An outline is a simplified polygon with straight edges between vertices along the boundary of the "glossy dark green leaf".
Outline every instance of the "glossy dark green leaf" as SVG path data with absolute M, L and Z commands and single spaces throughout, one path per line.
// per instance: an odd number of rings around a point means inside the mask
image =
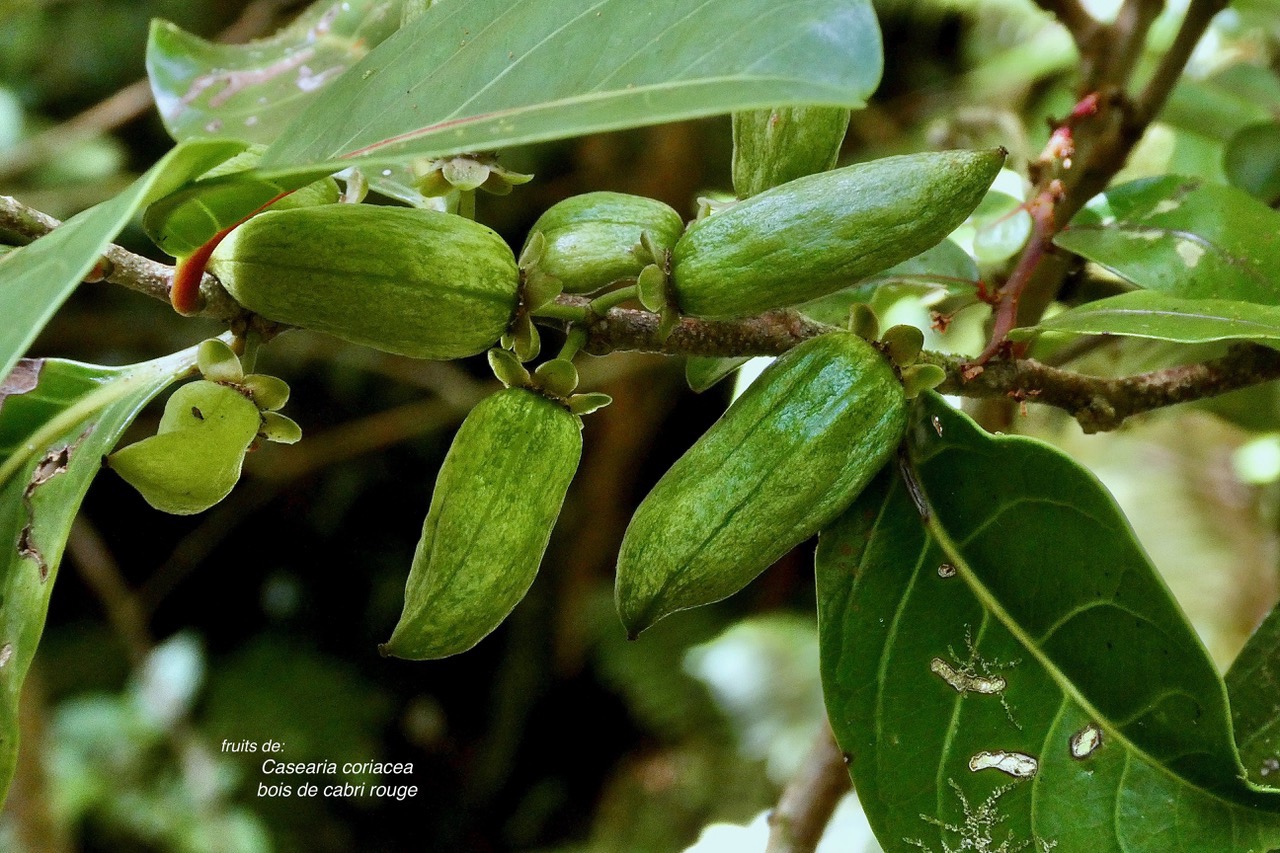
M 879 82 L 882 63 L 878 28 L 869 4 L 860 0 L 802 0 L 784 5 L 757 0 L 665 0 L 641 4 L 618 0 L 452 0 L 437 4 L 381 44 L 347 74 L 332 83 L 273 146 L 264 159 L 264 167 L 284 167 L 362 155 L 393 159 L 480 150 L 757 107 L 798 103 L 859 106 Z M 819 64 L 811 61 L 816 54 L 830 59 Z
M 7 374 L 60 306 L 90 270 L 113 239 L 138 210 L 150 201 L 168 193 L 244 148 L 243 144 L 227 141 L 205 141 L 180 144 L 122 193 L 75 216 L 53 232 L 31 244 L 0 257 L 0 326 L 0 377 Z
M 168 357 L 130 367 L 112 368 L 58 360 L 23 360 L 10 378 L 20 377 L 27 381 L 4 383 L 14 392 L 0 398 L 0 529 L 7 549 L 0 561 L 0 733 L 0 802 L 13 774 L 18 746 L 18 705 L 22 684 L 41 636 L 50 595 L 71 525 L 86 491 L 101 466 L 101 460 L 142 407 L 161 390 L 195 365 L 195 348 Z
M 1222 680 L 1109 496 L 1089 474 L 1056 450 L 1030 439 L 988 436 L 933 395 L 923 396 L 909 436 L 914 476 L 910 487 L 897 466 L 888 469 L 820 539 L 817 563 L 822 672 L 830 719 L 842 748 L 850 755 L 854 784 L 885 851 L 1012 850 L 1107 853 L 1265 853 L 1280 844 L 1280 793 L 1247 784 L 1236 753 Z
M 1044 331 L 1068 332 L 1082 334 L 1112 334 L 1187 343 L 1202 343 L 1227 340 L 1245 340 L 1280 345 L 1280 306 L 1265 305 L 1221 299 L 1187 299 L 1155 291 L 1139 290 L 1095 301 L 1053 316 L 1035 327 L 1016 330 L 1009 336 L 1014 339 L 1026 339 Z
M 1138 286 L 1192 299 L 1230 299 L 1274 305 L 1280 304 L 1280 285 L 1274 277 L 1280 266 L 1280 214 L 1239 189 L 1176 176 L 1137 180 L 1111 189 L 1091 201 L 1054 240 L 1056 244 L 1104 266 Z
M 146 61 L 152 92 L 167 130 L 178 141 L 196 138 L 230 138 L 253 142 L 273 143 L 284 128 L 331 82 L 399 28 L 402 0 L 336 0 L 316 3 L 273 36 L 247 44 L 218 44 L 199 38 L 166 21 L 154 20 L 149 36 Z
M 1251 779 L 1261 784 L 1280 785 L 1280 606 L 1273 610 L 1256 630 L 1227 672 L 1225 679 L 1231 703 L 1236 738 L 1244 765 Z

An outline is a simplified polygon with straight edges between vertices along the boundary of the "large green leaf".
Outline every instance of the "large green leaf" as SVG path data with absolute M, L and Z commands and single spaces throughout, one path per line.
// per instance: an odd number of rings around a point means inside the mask
M 153 21 L 147 47 L 146 65 L 152 92 L 167 130 L 177 140 L 200 138 L 236 138 L 251 142 L 273 143 L 283 130 L 321 90 L 396 30 L 400 22 L 402 0 L 336 0 L 316 3 L 290 24 L 268 39 L 237 45 L 212 43 L 191 34 L 166 21 Z
M 1202 343 L 1227 340 L 1251 340 L 1274 345 L 1280 343 L 1280 307 L 1229 300 L 1183 298 L 1155 291 L 1140 290 L 1090 302 L 1042 321 L 1038 326 L 1015 330 L 1009 337 L 1024 340 L 1046 330 L 1084 334 L 1112 334 L 1187 343 Z
M 823 680 L 832 726 L 850 761 L 856 789 L 886 851 L 1035 850 L 1143 853 L 1265 853 L 1280 844 L 1280 793 L 1245 783 L 1234 744 L 1223 682 L 1110 498 L 1092 477 L 1059 452 L 1029 438 L 992 438 L 931 394 L 919 404 L 909 435 L 912 487 L 891 468 L 820 539 L 817 566 Z
M 288 167 L 362 155 L 388 160 L 494 148 L 764 106 L 804 103 L 860 106 L 879 81 L 882 63 L 878 28 L 869 3 L 859 0 L 797 0 L 784 4 L 760 0 L 500 0 L 446 0 L 412 21 L 325 90 L 264 156 L 263 168 Z
M 51 233 L 27 246 L 0 256 L 0 314 L 5 320 L 0 326 L 0 376 L 6 376 L 55 312 L 93 267 L 113 239 L 143 205 L 173 191 L 205 171 L 243 149 L 244 144 L 228 141 L 199 141 L 180 144 L 118 196 L 74 216 Z
M 0 569 L 0 802 L 12 776 L 16 760 L 20 690 L 42 633 L 50 595 L 71 524 L 102 459 L 145 403 L 195 365 L 195 348 L 168 357 L 128 367 L 114 368 L 57 360 L 23 360 L 0 388 L 0 530 L 7 545 Z
M 1280 607 L 1276 607 L 1257 629 L 1233 663 L 1225 678 L 1231 701 L 1236 738 L 1244 765 L 1252 779 L 1263 784 L 1280 785 L 1280 641 Z
M 1098 263 L 1139 286 L 1187 298 L 1238 300 L 1280 306 L 1280 214 L 1239 189 L 1176 176 L 1137 180 L 1111 189 L 1091 201 L 1054 240 L 1060 246 Z

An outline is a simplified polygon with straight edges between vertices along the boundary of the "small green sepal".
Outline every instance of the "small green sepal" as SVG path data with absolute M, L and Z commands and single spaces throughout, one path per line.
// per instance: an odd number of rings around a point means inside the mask
M 261 411 L 272 412 L 282 409 L 289 399 L 290 389 L 287 383 L 276 377 L 263 374 L 251 374 L 244 377 L 239 384 L 242 389 L 247 392 Z
M 850 309 L 850 315 L 847 329 L 865 340 L 872 341 L 879 339 L 879 321 L 874 311 L 866 303 L 854 303 Z
M 552 396 L 563 398 L 569 397 L 577 387 L 579 380 L 578 372 L 572 361 L 562 358 L 556 358 L 543 363 L 536 368 L 533 375 L 535 384 Z
M 523 304 L 528 312 L 534 312 L 555 301 L 563 291 L 563 282 L 558 278 L 535 268 L 523 271 Z
M 488 351 L 487 356 L 490 367 L 496 377 L 507 387 L 528 387 L 531 383 L 531 377 L 529 372 L 520 362 L 518 358 L 506 349 L 495 348 Z
M 540 352 L 541 346 L 540 337 L 536 327 L 528 313 L 522 313 L 517 319 L 512 332 L 512 339 L 511 348 L 520 362 L 527 362 L 536 358 Z
M 241 382 L 245 375 L 238 357 L 228 344 L 219 339 L 214 338 L 203 341 L 199 346 L 197 353 L 197 365 L 202 375 L 210 381 L 235 384 Z
M 273 411 L 263 412 L 262 419 L 262 427 L 259 434 L 267 440 L 272 442 L 290 445 L 299 441 L 302 436 L 302 429 L 293 419 Z
M 547 243 L 545 235 L 542 231 L 534 231 L 529 237 L 518 258 L 518 265 L 521 270 L 527 270 L 535 266 L 544 255 L 546 251 Z
M 947 379 L 945 370 L 938 365 L 926 363 L 912 365 L 901 370 L 901 379 L 907 399 L 913 399 L 924 391 L 936 389 Z
M 906 367 L 915 363 L 919 357 L 924 345 L 924 336 L 922 331 L 915 326 L 907 325 L 896 325 L 887 330 L 881 338 L 888 355 L 893 362 L 900 367 Z
M 569 397 L 567 403 L 569 411 L 578 416 L 588 415 L 612 403 L 612 397 L 607 394 L 596 392 L 580 394 Z
M 652 312 L 660 312 L 668 306 L 669 300 L 667 290 L 667 276 L 657 264 L 651 263 L 642 269 L 637 280 L 639 301 L 648 310 Z

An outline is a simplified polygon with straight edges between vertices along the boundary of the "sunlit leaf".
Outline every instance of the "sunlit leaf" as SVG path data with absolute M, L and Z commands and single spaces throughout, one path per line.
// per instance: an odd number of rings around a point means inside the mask
M 1023 340 L 1046 330 L 1083 334 L 1112 334 L 1187 343 L 1201 343 L 1226 340 L 1245 340 L 1280 345 L 1280 306 L 1264 305 L 1221 299 L 1187 299 L 1155 291 L 1139 290 L 1090 302 L 1044 320 L 1036 327 L 1015 330 L 1009 337 Z
M 859 106 L 880 80 L 881 58 L 878 28 L 868 3 L 843 0 L 803 0 L 783 5 L 756 0 L 671 0 L 641 4 L 612 0 L 457 0 L 438 4 L 383 43 L 351 71 L 334 82 L 267 153 L 263 167 L 285 167 L 364 154 L 390 159 L 492 148 L 763 106 L 802 103 Z M 831 61 L 811 62 L 817 54 Z
M 990 437 L 932 395 L 925 395 L 910 433 L 914 494 L 898 470 L 889 469 L 820 540 L 817 565 L 822 668 L 829 715 L 872 826 L 886 851 L 1024 850 L 1111 853 L 1266 853 L 1280 843 L 1280 794 L 1245 783 L 1232 737 L 1225 691 L 1209 659 L 1112 501 L 1092 477 L 1060 453 L 1032 439 Z
M 396 30 L 400 22 L 402 0 L 337 0 L 316 3 L 272 37 L 247 44 L 218 44 L 199 38 L 166 21 L 153 21 L 147 47 L 147 69 L 153 95 L 167 130 L 178 141 L 195 138 L 229 138 L 269 143 L 315 98 L 321 88 L 335 79 Z
M 50 318 L 100 258 L 105 249 L 136 212 L 152 200 L 172 192 L 196 176 L 243 149 L 243 144 L 227 141 L 199 141 L 178 145 L 124 192 L 69 219 L 55 231 L 29 245 L 0 257 L 0 327 L 0 376 L 7 375 Z
M 109 452 L 125 428 L 148 401 L 195 364 L 195 348 L 168 357 L 128 367 L 112 368 L 51 359 L 22 361 L 19 372 L 32 380 L 0 400 L 0 527 L 6 547 L 0 591 L 0 801 L 12 777 L 16 760 L 20 690 L 42 633 L 50 595 L 71 525 L 89 485 L 100 469 L 102 457 Z
M 1141 287 L 1194 299 L 1229 299 L 1273 305 L 1280 304 L 1280 284 L 1273 278 L 1280 267 L 1280 214 L 1239 189 L 1176 176 L 1138 180 L 1111 189 L 1091 201 L 1054 240 L 1060 246 L 1101 265 Z

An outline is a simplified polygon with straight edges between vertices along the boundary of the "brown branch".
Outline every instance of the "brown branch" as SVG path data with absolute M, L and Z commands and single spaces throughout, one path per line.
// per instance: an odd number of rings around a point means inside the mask
M 825 723 L 795 777 L 789 782 L 776 807 L 769 815 L 770 834 L 766 853 L 813 853 L 839 801 L 852 788 L 844 757 L 835 742 L 829 726 Z
M 173 267 L 135 254 L 115 245 L 107 248 L 91 280 L 110 282 L 167 302 L 174 271 Z M 16 242 L 28 243 L 48 234 L 61 224 L 57 219 L 35 210 L 8 196 L 0 196 L 0 232 Z M 198 312 L 199 316 L 230 322 L 243 321 L 249 316 L 229 295 L 214 276 L 206 273 L 202 280 L 200 290 L 204 307 Z
M 1135 103 L 1134 118 L 1143 128 L 1159 114 L 1182 73 L 1188 60 L 1213 18 L 1227 6 L 1227 0 L 1192 0 L 1173 43 L 1163 57 Z
M 923 360 L 942 366 L 949 376 L 939 391 L 973 397 L 1007 397 L 1052 405 L 1073 415 L 1086 433 L 1113 430 L 1130 416 L 1186 402 L 1203 399 L 1280 378 L 1280 351 L 1253 344 L 1233 346 L 1226 356 L 1201 363 L 1178 366 L 1122 378 L 1095 377 L 1063 370 L 1029 359 L 1013 361 L 993 361 L 978 375 L 966 381 L 963 376 L 963 361 L 955 357 L 924 353 Z

